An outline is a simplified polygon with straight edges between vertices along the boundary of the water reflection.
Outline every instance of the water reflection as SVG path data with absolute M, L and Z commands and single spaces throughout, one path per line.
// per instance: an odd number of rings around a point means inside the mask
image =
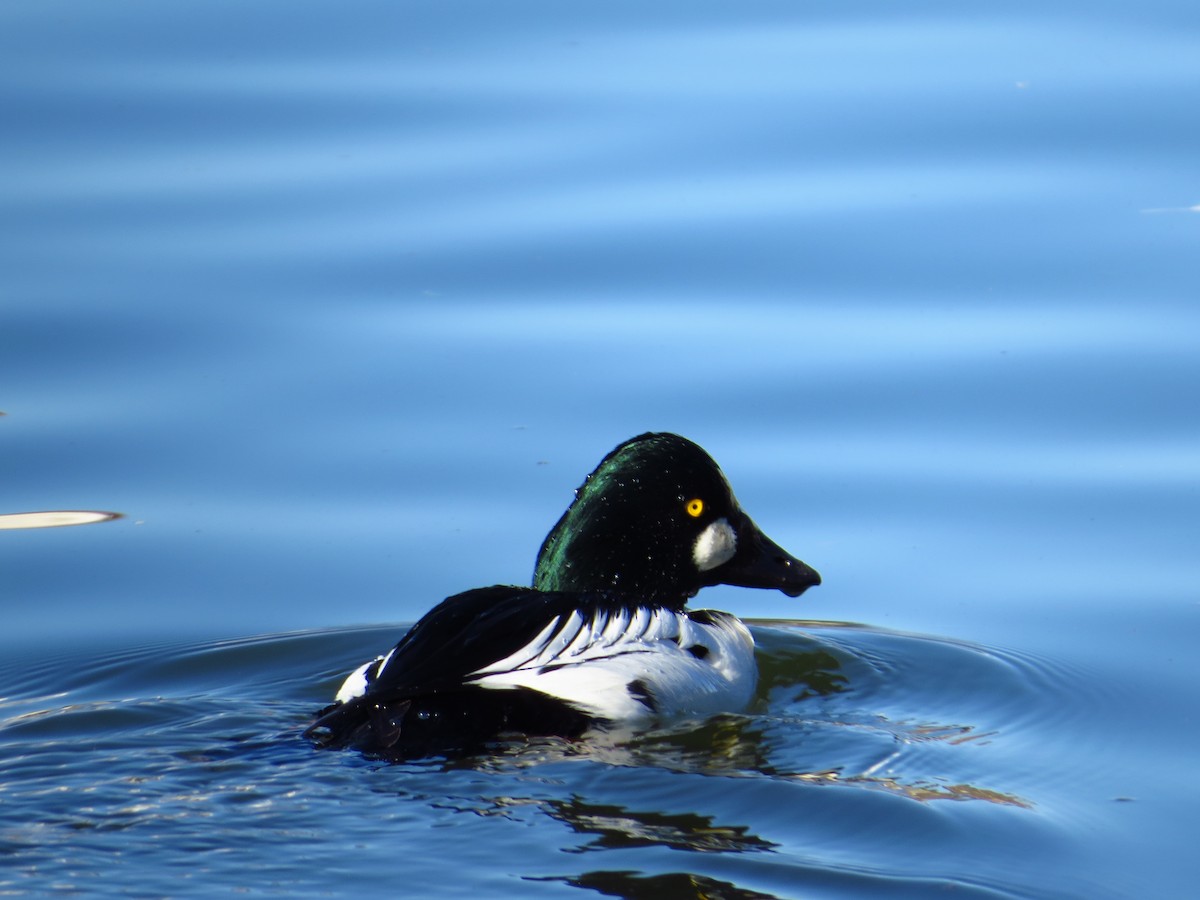
M 837 769 L 818 772 L 786 773 L 776 773 L 776 777 L 812 784 L 841 784 L 885 791 L 923 802 L 935 800 L 980 800 L 1000 805 L 1031 809 L 1034 804 L 1018 796 L 968 784 L 938 784 L 934 782 L 921 782 L 905 783 L 893 777 L 867 774 L 844 776 Z
M 629 900 L 719 900 L 777 900 L 777 895 L 764 893 L 740 887 L 733 883 L 694 873 L 671 873 L 655 875 L 645 875 L 628 871 L 593 871 L 574 876 L 548 880 L 557 880 L 572 886 L 591 890 L 604 895 L 625 898 Z
M 547 814 L 564 823 L 577 833 L 596 836 L 592 840 L 570 852 L 575 852 L 661 845 L 672 849 L 704 852 L 737 852 L 770 850 L 778 845 L 749 833 L 748 826 L 716 824 L 713 817 L 694 813 L 668 813 L 632 810 L 622 806 L 590 803 L 578 797 L 567 800 L 547 802 L 544 807 Z

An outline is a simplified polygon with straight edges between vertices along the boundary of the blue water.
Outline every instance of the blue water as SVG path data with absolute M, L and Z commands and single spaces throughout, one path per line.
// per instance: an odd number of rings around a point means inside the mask
M 1196 276 L 1200 237 L 1200 15 L 1192 4 L 808 4 L 296 3 L 41 3 L 0 7 L 0 513 L 100 509 L 123 517 L 78 527 L 0 529 L 0 891 L 154 896 L 226 893 L 787 898 L 856 896 L 1192 897 L 1200 602 L 1200 321 Z M 735 588 L 706 589 L 695 601 L 752 619 L 764 683 L 748 713 L 604 744 L 529 743 L 483 758 L 391 766 L 310 748 L 298 734 L 352 666 L 387 648 L 437 599 L 477 585 L 528 582 L 538 546 L 583 477 L 615 443 L 647 429 L 680 431 L 710 450 L 763 530 L 825 577 L 801 599 Z

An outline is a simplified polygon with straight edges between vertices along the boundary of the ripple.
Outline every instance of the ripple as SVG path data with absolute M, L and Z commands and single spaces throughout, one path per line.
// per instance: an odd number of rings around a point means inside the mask
M 968 848 L 990 840 L 1024 856 L 1066 854 L 1065 836 L 1078 817 L 1061 806 L 1062 697 L 1086 684 L 1086 674 L 1035 654 L 827 621 L 753 623 L 763 669 L 759 697 L 751 711 L 634 734 L 613 732 L 579 742 L 550 739 L 513 742 L 479 757 L 389 765 L 353 753 L 315 752 L 298 734 L 312 711 L 322 703 L 349 661 L 374 652 L 395 625 L 202 642 L 170 642 L 93 655 L 65 652 L 30 664 L 24 697 L 8 699 L 0 732 L 0 843 L 16 849 L 28 875 L 63 853 L 79 858 L 79 871 L 99 870 L 115 847 L 223 850 L 215 866 L 226 874 L 305 846 L 319 857 L 333 847 L 319 837 L 335 828 L 339 847 L 353 845 L 382 866 L 398 840 L 414 847 L 415 884 L 437 881 L 420 860 L 439 858 L 431 839 L 453 827 L 470 871 L 483 872 L 520 856 L 520 877 L 593 887 L 612 882 L 631 853 L 641 861 L 629 871 L 656 872 L 644 855 L 685 852 L 690 859 L 760 860 L 735 878 L 765 896 L 793 894 L 777 885 L 909 885 L 914 896 L 936 884 L 982 895 L 1023 893 L 1009 868 L 958 867 Z M 562 853 L 605 862 L 563 876 Z M 716 870 L 697 868 L 687 884 L 719 884 Z M 957 846 L 944 860 L 924 859 L 918 848 Z M 652 875 L 627 887 L 649 889 L 658 883 Z M 293 867 L 280 876 L 309 884 Z
M 1062 766 L 1047 766 L 1041 761 L 1071 751 L 1071 727 L 1103 702 L 1093 677 L 1083 669 L 1041 655 L 943 638 L 845 624 L 788 622 L 757 626 L 755 634 L 765 652 L 763 693 L 766 706 L 761 737 L 773 776 L 890 791 L 918 800 L 975 800 L 1027 808 L 1064 803 L 1073 783 Z M 820 661 L 816 668 L 805 667 L 802 661 Z

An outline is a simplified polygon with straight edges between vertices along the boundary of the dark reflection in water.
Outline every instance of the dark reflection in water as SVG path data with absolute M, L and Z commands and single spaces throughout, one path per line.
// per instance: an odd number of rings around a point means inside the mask
M 729 882 L 691 873 L 677 873 L 649 876 L 630 871 L 595 871 L 574 877 L 558 879 L 569 885 L 594 891 L 603 895 L 621 897 L 630 900 L 775 900 L 776 896 L 742 888 Z
M 555 879 L 572 886 L 628 900 L 779 900 L 797 895 L 786 887 L 779 893 L 768 893 L 743 887 L 731 882 L 692 872 L 673 872 L 655 876 L 627 870 L 591 871 L 578 876 Z M 804 896 L 879 896 L 925 898 L 946 893 L 961 897 L 997 897 L 997 892 L 990 889 L 943 881 L 915 879 L 902 882 L 889 881 L 866 874 L 844 873 L 813 873 L 822 890 L 818 893 L 809 887 Z M 806 877 L 805 883 L 811 885 L 812 881 Z
M 800 646 L 784 645 L 774 646 L 771 652 L 759 654 L 759 693 L 763 694 L 775 688 L 782 688 L 788 686 L 802 688 L 791 698 L 797 703 L 814 696 L 827 696 L 845 690 L 848 678 L 841 672 L 841 663 L 837 656 L 814 641 L 812 646 L 805 646 L 803 637 L 797 637 L 794 643 Z
M 713 818 L 692 813 L 667 814 L 650 811 L 636 811 L 619 806 L 592 804 L 575 797 L 566 801 L 552 801 L 545 806 L 546 812 L 578 833 L 596 835 L 594 839 L 573 852 L 656 845 L 699 852 L 739 852 L 767 850 L 777 845 L 749 833 L 747 826 L 722 825 L 714 823 Z

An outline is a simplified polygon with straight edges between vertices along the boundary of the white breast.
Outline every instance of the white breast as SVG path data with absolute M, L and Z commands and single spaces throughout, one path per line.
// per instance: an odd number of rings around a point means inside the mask
M 745 708 L 754 694 L 757 674 L 753 653 L 754 641 L 747 628 L 735 617 L 725 613 L 705 611 L 698 621 L 671 610 L 640 608 L 585 617 L 578 612 L 552 620 L 533 640 L 511 655 L 470 674 L 465 681 L 496 689 L 527 687 L 558 698 L 589 714 L 615 722 L 636 723 L 657 719 L 708 715 Z

